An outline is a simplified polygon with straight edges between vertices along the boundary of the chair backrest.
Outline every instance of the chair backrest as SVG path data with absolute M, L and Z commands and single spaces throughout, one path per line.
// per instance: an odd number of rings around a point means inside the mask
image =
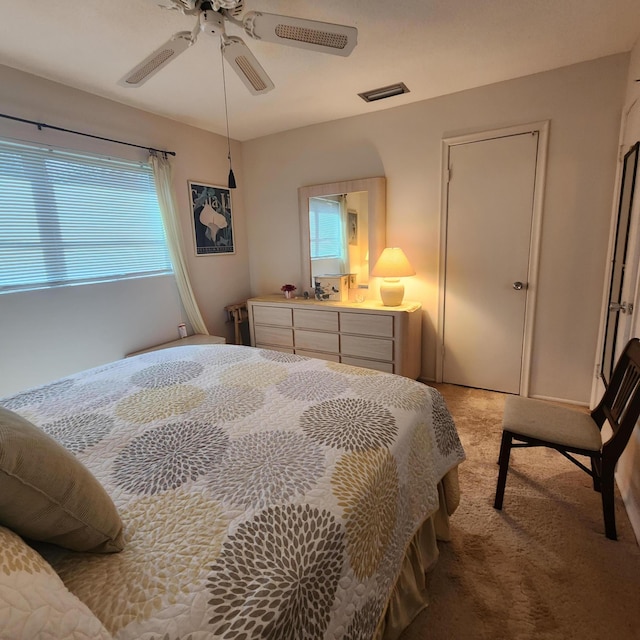
M 615 367 L 609 384 L 598 406 L 591 413 L 592 417 L 601 429 L 605 420 L 609 423 L 613 432 L 612 437 L 603 445 L 603 456 L 605 452 L 616 460 L 621 455 L 629 440 L 640 414 L 640 339 L 632 338 L 627 344 Z

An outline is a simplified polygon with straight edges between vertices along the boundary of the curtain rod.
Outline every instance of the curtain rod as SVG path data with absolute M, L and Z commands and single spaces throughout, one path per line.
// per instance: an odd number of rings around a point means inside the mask
M 22 118 L 0 113 L 0 117 L 36 126 L 40 130 L 46 128 L 67 133 L 70 133 L 113 143 L 144 149 L 150 152 L 159 153 L 168 156 L 166 155 L 176 156 L 176 152 L 162 150 L 151 147 L 117 140 L 77 131 Z

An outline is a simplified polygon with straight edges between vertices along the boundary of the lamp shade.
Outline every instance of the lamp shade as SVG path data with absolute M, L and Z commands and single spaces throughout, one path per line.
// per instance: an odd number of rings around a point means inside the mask
M 392 248 L 389 247 L 384 249 L 373 268 L 371 275 L 375 277 L 394 278 L 404 277 L 416 275 L 416 272 L 410 264 L 402 249 L 396 247 Z
M 398 279 L 402 277 L 412 276 L 416 273 L 401 248 L 385 248 L 378 259 L 370 275 L 376 277 L 382 277 L 384 280 L 380 287 L 380 295 L 384 306 L 399 306 L 402 302 L 404 295 L 404 286 Z

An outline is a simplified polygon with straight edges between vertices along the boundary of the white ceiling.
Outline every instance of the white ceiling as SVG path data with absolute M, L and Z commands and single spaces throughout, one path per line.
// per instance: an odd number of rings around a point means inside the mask
M 630 50 L 640 35 L 640 0 L 340 0 L 245 0 L 246 10 L 260 10 L 358 27 L 358 44 L 350 57 L 344 58 L 253 40 L 237 27 L 229 25 L 226 33 L 242 37 L 275 83 L 275 90 L 262 96 L 252 96 L 231 70 L 226 71 L 231 137 L 240 141 L 320 122 L 370 112 Z M 193 29 L 195 18 L 159 8 L 152 0 L 0 0 L 0 63 L 217 133 L 225 134 L 221 63 L 217 38 L 200 36 L 198 42 L 138 89 L 119 87 L 116 81 L 177 31 Z M 411 93 L 367 105 L 357 93 L 403 81 Z

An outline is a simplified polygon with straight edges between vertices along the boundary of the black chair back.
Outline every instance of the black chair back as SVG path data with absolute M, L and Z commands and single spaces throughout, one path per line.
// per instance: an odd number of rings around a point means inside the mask
M 632 338 L 627 344 L 616 365 L 610 382 L 599 404 L 591 413 L 592 418 L 601 429 L 605 421 L 609 423 L 613 433 L 611 437 L 603 444 L 603 455 L 617 461 L 627 445 L 640 414 L 640 339 Z

